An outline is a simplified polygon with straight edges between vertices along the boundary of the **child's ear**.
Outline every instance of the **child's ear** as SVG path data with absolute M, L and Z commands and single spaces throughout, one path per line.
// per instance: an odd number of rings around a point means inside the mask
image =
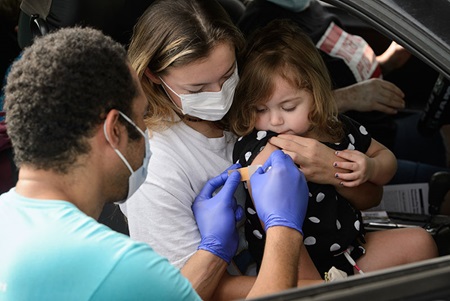
M 159 77 L 156 75 L 147 67 L 144 72 L 145 76 L 149 79 L 154 83 L 156 84 L 160 84 L 162 83 Z

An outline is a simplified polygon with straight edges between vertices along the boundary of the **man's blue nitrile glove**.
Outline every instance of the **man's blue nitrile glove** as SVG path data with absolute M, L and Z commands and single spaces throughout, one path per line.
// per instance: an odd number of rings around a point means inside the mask
M 263 166 L 257 169 L 250 179 L 252 194 L 258 216 L 265 225 L 265 230 L 273 226 L 286 226 L 298 230 L 303 234 L 302 227 L 307 209 L 309 193 L 308 187 L 303 173 L 299 170 L 290 157 L 279 150 L 273 152 Z
M 236 226 L 236 222 L 240 221 L 244 215 L 242 207 L 238 206 L 234 197 L 234 193 L 240 181 L 240 176 L 239 172 L 234 172 L 228 175 L 228 170 L 220 175 L 208 181 L 194 201 L 192 208 L 201 236 L 201 242 L 198 249 L 206 250 L 230 263 L 237 250 L 239 238 Z M 223 185 L 222 189 L 215 195 L 212 196 L 215 191 Z M 228 169 L 235 169 L 241 166 L 236 164 Z

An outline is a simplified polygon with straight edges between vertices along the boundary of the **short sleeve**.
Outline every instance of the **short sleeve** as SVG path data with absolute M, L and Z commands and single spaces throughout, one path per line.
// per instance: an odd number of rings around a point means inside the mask
M 135 244 L 131 250 L 127 249 L 118 261 L 115 266 L 105 278 L 91 298 L 91 300 L 201 300 L 187 279 L 182 276 L 179 270 L 170 264 L 167 260 L 156 253 L 151 248 L 144 244 Z
M 239 163 L 244 167 L 250 165 L 258 154 L 262 151 L 265 146 L 270 138 L 276 136 L 277 133 L 269 131 L 262 131 L 254 130 L 253 132 L 246 136 L 239 138 L 235 144 L 233 152 L 233 162 Z
M 365 127 L 349 117 L 341 114 L 339 118 L 343 124 L 345 135 L 339 144 L 340 145 L 331 145 L 328 143 L 324 143 L 333 149 L 340 150 L 349 149 L 353 150 L 357 150 L 361 152 L 366 153 L 370 146 L 372 139 L 370 134 Z

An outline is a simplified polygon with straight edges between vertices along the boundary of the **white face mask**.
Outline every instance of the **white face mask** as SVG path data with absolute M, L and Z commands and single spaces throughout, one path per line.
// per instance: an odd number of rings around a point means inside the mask
M 311 0 L 266 0 L 268 1 L 278 5 L 286 9 L 296 12 L 300 12 L 304 10 L 309 7 Z
M 126 199 L 114 203 L 119 204 L 123 203 L 133 195 L 144 182 L 147 176 L 148 170 L 148 165 L 150 158 L 152 154 L 150 150 L 150 146 L 148 136 L 148 129 L 146 129 L 144 133 L 131 119 L 121 112 L 119 111 L 120 115 L 137 129 L 141 134 L 144 138 L 145 144 L 145 155 L 143 160 L 143 164 L 135 171 L 134 171 L 128 162 L 118 149 L 113 147 L 114 150 L 128 168 L 131 174 L 129 178 L 128 193 Z M 110 144 L 109 138 L 106 132 L 106 123 L 104 123 L 104 133 L 107 140 Z
M 221 120 L 231 107 L 236 86 L 239 79 L 238 72 L 236 67 L 232 75 L 223 84 L 221 91 L 217 92 L 203 92 L 188 94 L 177 94 L 171 87 L 167 85 L 161 77 L 160 78 L 163 83 L 163 89 L 165 85 L 176 95 L 180 98 L 182 107 L 180 109 L 183 114 L 210 121 L 216 121 Z M 173 101 L 168 93 L 166 93 L 173 102 Z

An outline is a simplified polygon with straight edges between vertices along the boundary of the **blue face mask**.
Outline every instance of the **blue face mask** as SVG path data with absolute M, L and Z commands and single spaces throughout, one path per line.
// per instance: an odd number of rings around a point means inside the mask
M 131 119 L 121 112 L 119 111 L 120 115 L 137 129 L 141 134 L 144 138 L 145 144 L 145 155 L 143 160 L 143 164 L 135 171 L 133 171 L 132 167 L 118 149 L 113 148 L 117 154 L 128 168 L 131 174 L 129 178 L 128 192 L 127 199 L 116 202 L 117 205 L 123 203 L 133 195 L 144 182 L 147 176 L 148 170 L 148 165 L 152 152 L 151 154 L 148 136 L 148 129 L 146 129 L 144 133 Z M 109 142 L 109 138 L 106 132 L 106 123 L 104 123 L 104 133 L 107 140 Z
M 309 7 L 311 0 L 268 0 L 266 1 L 271 2 L 291 11 L 296 12 L 300 12 L 304 10 Z

